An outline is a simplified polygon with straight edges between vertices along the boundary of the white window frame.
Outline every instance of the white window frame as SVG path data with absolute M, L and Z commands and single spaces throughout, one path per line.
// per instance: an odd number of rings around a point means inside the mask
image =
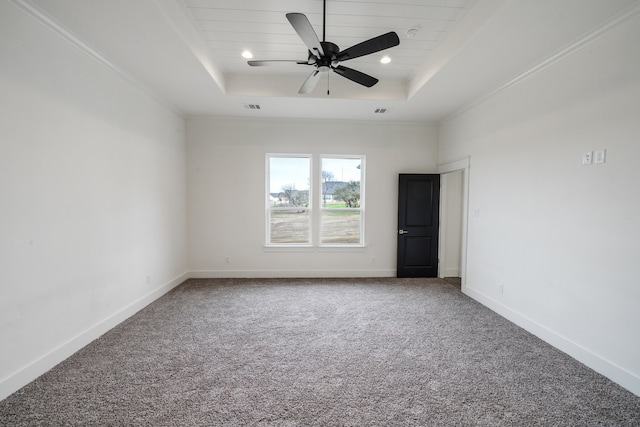
M 344 250 L 365 248 L 365 205 L 366 155 L 326 154 L 315 155 L 304 153 L 265 153 L 265 249 L 276 250 L 314 250 Z M 271 206 L 270 194 L 271 166 L 270 158 L 308 158 L 310 166 L 309 175 L 309 205 L 306 209 L 309 214 L 309 243 L 271 243 L 271 212 L 275 210 L 294 210 L 300 208 L 290 207 L 275 207 Z M 359 159 L 361 164 L 360 185 L 360 208 L 322 208 L 322 176 L 322 162 L 324 158 L 331 159 Z M 324 210 L 333 212 L 340 211 L 360 211 L 360 243 L 321 243 L 322 214 Z
M 280 153 L 267 153 L 265 159 L 265 181 L 266 185 L 265 189 L 266 209 L 265 213 L 266 223 L 266 247 L 280 247 L 284 248 L 295 247 L 313 247 L 313 241 L 314 215 L 313 209 L 314 201 L 314 195 L 313 191 L 314 185 L 314 158 L 312 154 Z M 299 210 L 299 208 L 291 207 L 271 207 L 270 192 L 271 171 L 270 162 L 271 158 L 305 158 L 309 159 L 309 196 L 308 194 L 309 206 L 304 210 L 308 210 L 309 216 L 308 243 L 271 243 L 271 211 L 288 211 Z

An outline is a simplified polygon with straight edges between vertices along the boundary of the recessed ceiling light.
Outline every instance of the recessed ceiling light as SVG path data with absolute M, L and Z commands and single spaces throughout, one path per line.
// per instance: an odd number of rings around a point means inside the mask
M 381 58 L 380 61 L 383 64 L 387 64 L 391 62 L 391 58 L 389 56 L 385 56 Z
M 242 52 L 242 57 L 246 59 L 250 59 L 253 58 L 253 54 L 250 51 L 246 50 Z

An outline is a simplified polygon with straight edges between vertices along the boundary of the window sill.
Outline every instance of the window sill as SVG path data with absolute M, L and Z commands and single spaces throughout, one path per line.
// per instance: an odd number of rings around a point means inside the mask
M 288 246 L 282 245 L 265 245 L 262 249 L 266 252 L 315 252 L 315 246 L 305 245 L 294 245 Z
M 315 248 L 320 252 L 366 252 L 366 246 L 364 245 L 322 245 Z
M 291 246 L 273 246 L 267 245 L 263 247 L 264 252 L 348 252 L 366 252 L 367 248 L 365 245 L 350 246 L 340 245 L 331 245 L 313 246 L 309 245 Z

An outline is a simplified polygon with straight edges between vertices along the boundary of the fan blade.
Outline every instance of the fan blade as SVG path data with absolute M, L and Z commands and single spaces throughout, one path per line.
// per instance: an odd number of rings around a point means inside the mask
M 311 52 L 318 57 L 324 56 L 324 52 L 320 42 L 316 33 L 305 15 L 300 13 L 288 13 L 286 16 L 292 26 L 302 40 Z
M 304 65 L 308 65 L 307 61 L 285 60 L 250 60 L 252 61 L 247 61 L 248 65 L 253 66 L 261 66 L 276 65 L 281 64 L 292 63 Z
M 298 92 L 300 94 L 307 94 L 311 92 L 314 88 L 320 79 L 321 75 L 319 70 L 314 70 L 309 76 L 301 87 Z
M 398 35 L 394 32 L 390 32 L 365 41 L 346 49 L 338 54 L 335 59 L 338 61 L 343 61 L 355 58 L 373 53 L 399 45 L 400 41 Z
M 376 84 L 379 80 L 371 76 L 361 72 L 344 66 L 339 65 L 333 69 L 335 72 L 352 81 L 367 87 L 371 87 Z

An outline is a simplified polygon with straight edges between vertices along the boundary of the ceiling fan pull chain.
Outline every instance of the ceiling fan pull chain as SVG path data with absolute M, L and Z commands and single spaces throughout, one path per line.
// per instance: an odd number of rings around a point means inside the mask
M 330 94 L 330 73 L 327 73 L 327 96 L 331 95 Z

